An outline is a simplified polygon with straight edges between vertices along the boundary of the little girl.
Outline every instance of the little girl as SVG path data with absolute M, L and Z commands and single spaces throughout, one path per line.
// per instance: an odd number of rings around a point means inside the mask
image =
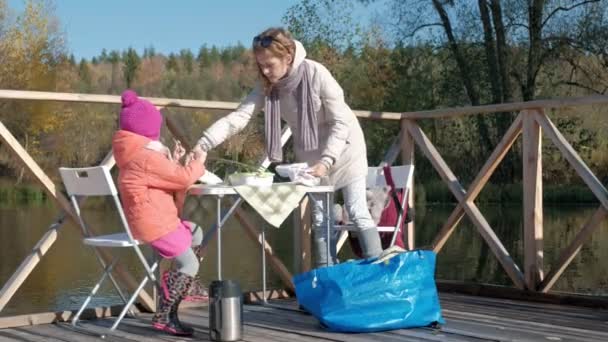
M 202 230 L 196 224 L 180 220 L 174 196 L 182 197 L 187 188 L 205 173 L 206 152 L 197 151 L 187 160 L 185 167 L 175 160 L 183 156 L 183 151 L 175 151 L 173 157 L 159 140 L 163 117 L 157 108 L 149 102 L 139 98 L 134 91 L 128 90 L 122 94 L 122 105 L 119 122 L 120 129 L 114 135 L 112 142 L 113 153 L 119 170 L 118 187 L 128 223 L 134 238 L 142 242 L 150 244 L 162 257 L 175 260 L 177 268 L 164 274 L 160 302 L 152 321 L 154 328 L 174 335 L 191 336 L 194 330 L 181 324 L 177 315 L 178 306 L 187 295 L 193 284 L 199 268 L 199 259 L 192 247 L 200 245 L 202 238 Z

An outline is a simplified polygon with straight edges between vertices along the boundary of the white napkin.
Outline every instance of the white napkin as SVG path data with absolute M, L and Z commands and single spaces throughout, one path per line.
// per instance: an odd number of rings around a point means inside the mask
M 320 183 L 320 178 L 311 175 L 308 171 L 310 168 L 307 163 L 296 163 L 290 164 L 278 165 L 275 169 L 278 174 L 283 177 L 289 178 L 292 182 L 300 184 L 307 186 L 318 186 Z
M 197 180 L 204 184 L 208 184 L 213 185 L 218 184 L 223 182 L 223 180 L 219 177 L 213 173 L 207 170 L 206 169 L 205 173 Z

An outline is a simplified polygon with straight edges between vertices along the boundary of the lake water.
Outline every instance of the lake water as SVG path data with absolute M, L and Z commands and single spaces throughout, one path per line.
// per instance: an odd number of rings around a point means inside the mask
M 60 230 L 58 239 L 2 312 L 0 316 L 77 308 L 101 273 L 92 250 L 81 245 L 81 236 L 76 225 L 69 222 Z M 471 223 L 465 217 L 437 258 L 437 279 L 460 280 L 503 285 L 512 285 L 508 277 Z M 57 216 L 57 208 L 50 204 L 0 208 L 0 283 L 4 284 Z M 606 268 L 608 257 L 608 223 L 604 222 L 586 243 L 554 287 L 555 291 L 600 295 L 608 294 L 608 274 Z M 261 289 L 260 268 L 261 257 L 259 248 L 246 235 L 236 220 L 231 219 L 223 232 L 223 277 L 238 280 L 245 291 Z M 546 272 L 596 209 L 588 206 L 549 206 L 544 209 L 544 251 Z M 521 206 L 480 206 L 482 212 L 518 265 L 522 265 L 522 229 Z M 419 247 L 430 244 L 434 237 L 453 209 L 451 205 L 429 205 L 416 209 L 416 242 Z M 280 229 L 267 228 L 267 236 L 276 252 L 291 271 L 293 264 L 291 219 Z M 111 206 L 97 203 L 85 209 L 85 216 L 91 224 L 107 227 L 116 227 L 118 220 Z M 211 245 L 200 272 L 203 279 L 209 281 L 216 278 L 216 246 L 214 241 Z M 93 305 L 115 304 L 122 302 L 107 283 L 98 298 L 93 301 Z M 198 209 L 192 218 L 203 225 L 208 225 L 215 219 L 203 209 Z M 135 275 L 141 275 L 136 259 L 129 255 L 125 255 L 125 262 Z M 280 286 L 280 282 L 269 268 L 269 286 Z M 341 258 L 347 259 L 351 255 L 347 247 Z M 257 227 L 262 226 L 262 220 L 253 215 Z M 214 208 L 211 203 L 203 202 L 202 207 Z

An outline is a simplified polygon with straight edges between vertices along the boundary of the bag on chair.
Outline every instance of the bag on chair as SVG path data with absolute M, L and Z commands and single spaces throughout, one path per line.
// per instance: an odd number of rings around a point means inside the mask
M 320 268 L 295 276 L 294 281 L 297 298 L 300 305 L 314 316 L 331 331 L 342 332 L 372 332 L 406 328 L 420 327 L 444 323 L 442 316 L 434 278 L 435 264 L 435 253 L 431 251 L 417 250 L 401 253 L 384 262 L 373 264 L 373 259 L 357 260 Z
M 386 208 L 382 212 L 377 226 L 384 226 L 395 227 L 401 210 L 401 206 L 404 200 L 404 190 L 398 191 L 395 187 L 394 181 L 393 181 L 389 165 L 384 168 L 384 174 L 386 182 L 389 187 L 389 197 L 390 199 Z M 405 249 L 405 244 L 403 238 L 403 233 L 405 230 L 406 224 L 413 221 L 412 211 L 407 204 L 403 211 L 403 216 L 399 231 L 395 240 L 395 245 Z M 349 231 L 348 236 L 350 245 L 353 252 L 357 257 L 362 258 L 363 256 L 359 242 L 355 233 Z M 385 249 L 389 248 L 393 237 L 393 231 L 389 232 L 379 232 L 381 241 L 382 248 Z

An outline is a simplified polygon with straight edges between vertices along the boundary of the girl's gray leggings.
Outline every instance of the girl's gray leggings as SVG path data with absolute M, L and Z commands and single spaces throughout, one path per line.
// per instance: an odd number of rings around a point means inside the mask
M 176 270 L 182 273 L 188 274 L 193 277 L 198 274 L 199 266 L 199 261 L 198 257 L 191 248 L 189 248 L 181 254 L 174 258 L 176 265 Z M 200 245 L 203 239 L 203 233 L 202 228 L 198 225 L 192 223 L 191 227 L 193 227 L 192 236 L 192 247 Z

